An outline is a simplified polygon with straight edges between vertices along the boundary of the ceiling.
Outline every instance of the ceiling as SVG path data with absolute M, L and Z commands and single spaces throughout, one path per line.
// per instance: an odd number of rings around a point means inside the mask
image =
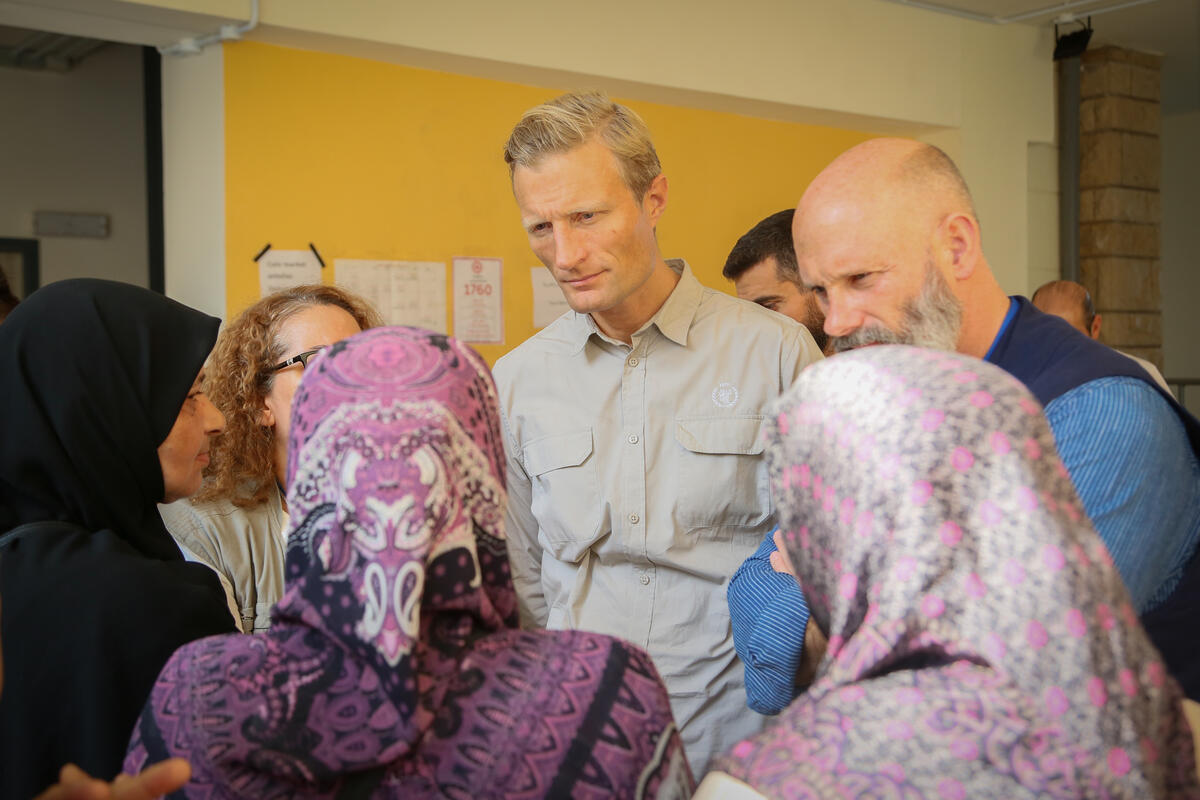
M 1092 12 L 1093 35 L 1090 47 L 1112 44 L 1163 55 L 1162 108 L 1164 115 L 1200 110 L 1200 0 L 1075 0 L 1071 2 L 1050 2 L 1046 0 L 886 0 L 895 3 L 996 24 L 1019 24 L 1049 27 L 1065 13 L 1084 19 Z M 103 39 L 120 39 L 101 24 L 71 32 L 97 37 L 56 35 L 0 25 L 0 66 L 67 70 L 92 53 Z M 137 7 L 144 18 L 137 23 L 143 27 L 141 43 L 166 44 L 191 32 L 165 28 L 182 24 L 175 17 L 159 19 L 153 15 L 160 10 Z M 103 0 L 70 0 L 84 9 L 94 11 Z M 20 10 L 16 4 L 0 0 L 0 10 Z M 1073 30 L 1077 23 L 1065 23 L 1062 30 Z
M 1065 13 L 1083 21 L 1092 13 L 1091 23 L 1094 30 L 1090 48 L 1109 44 L 1163 55 L 1162 88 L 1162 107 L 1165 114 L 1200 110 L 1200 0 L 1078 0 L 1074 2 L 1049 2 L 1045 0 L 889 0 L 896 3 L 998 24 L 1051 25 Z M 1065 31 L 1076 29 L 1077 23 L 1065 23 L 1061 28 Z
M 1159 0 L 1149 4 L 1125 9 L 1094 17 L 1092 46 L 1111 44 L 1163 55 L 1162 88 L 1163 113 L 1169 114 L 1200 110 L 1200 0 Z

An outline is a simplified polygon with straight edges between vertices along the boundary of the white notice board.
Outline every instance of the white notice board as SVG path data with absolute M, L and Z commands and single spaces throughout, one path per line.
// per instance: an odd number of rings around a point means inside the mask
M 457 257 L 453 259 L 454 335 L 461 341 L 475 343 L 503 343 L 502 286 L 502 258 L 489 258 Z
M 422 262 L 387 260 L 335 259 L 335 283 L 367 299 L 376 307 L 386 324 L 414 326 L 444 334 L 448 333 L 446 283 L 446 265 L 442 262 Z
M 278 291 L 300 285 L 321 283 L 320 271 L 321 266 L 315 254 L 310 250 L 283 250 L 269 249 L 259 257 L 258 264 L 260 283 L 260 296 L 264 297 Z

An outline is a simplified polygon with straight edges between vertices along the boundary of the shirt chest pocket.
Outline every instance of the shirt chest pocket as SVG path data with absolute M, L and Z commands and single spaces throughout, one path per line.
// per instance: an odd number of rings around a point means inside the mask
M 598 484 L 598 473 L 591 428 L 572 432 L 543 436 L 523 445 L 523 461 L 531 482 L 531 510 L 548 545 L 557 558 L 566 561 L 577 561 L 584 549 L 598 538 L 603 517 Z
M 767 470 L 762 454 L 761 426 L 764 418 L 760 415 L 680 417 L 675 420 L 676 455 L 678 459 L 675 514 L 680 525 L 690 530 L 759 526 L 769 517 L 771 508 Z

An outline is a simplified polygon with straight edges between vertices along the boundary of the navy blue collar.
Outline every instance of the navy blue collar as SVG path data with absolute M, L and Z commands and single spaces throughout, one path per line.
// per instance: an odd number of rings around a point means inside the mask
M 1002 324 L 983 359 L 983 360 L 994 363 L 992 357 L 999 343 L 1011 325 L 1017 313 L 1019 305 L 1015 297 L 1010 297 L 1010 305 Z

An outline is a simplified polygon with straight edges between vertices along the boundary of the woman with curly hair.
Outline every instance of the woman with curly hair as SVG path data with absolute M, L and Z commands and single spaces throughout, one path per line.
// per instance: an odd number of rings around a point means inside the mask
M 225 432 L 214 441 L 203 487 L 193 499 L 159 507 L 168 529 L 189 558 L 210 565 L 220 576 L 239 626 L 246 634 L 268 629 L 270 608 L 282 594 L 287 511 L 284 487 L 292 398 L 304 369 L 321 350 L 360 331 L 382 324 L 378 314 L 366 301 L 336 285 L 305 285 L 270 294 L 245 310 L 222 330 L 208 365 L 206 392 L 226 418 Z

